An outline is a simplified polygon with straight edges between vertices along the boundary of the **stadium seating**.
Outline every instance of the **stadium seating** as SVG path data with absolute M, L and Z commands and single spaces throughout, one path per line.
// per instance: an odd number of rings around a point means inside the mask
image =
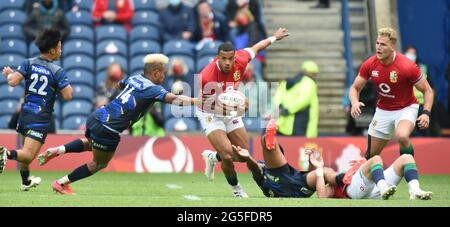
M 4 85 L 0 85 L 0 100 L 9 99 L 15 99 L 17 100 L 24 95 L 24 88 L 21 86 L 12 87 L 7 84 L 2 84 Z
M 23 60 L 23 56 L 15 54 L 9 54 L 5 55 L 1 55 L 0 58 L 0 67 L 2 68 L 6 66 L 10 66 L 10 67 L 15 69 L 16 68 L 21 64 Z
M 120 55 L 124 57 L 128 57 L 128 47 L 125 42 L 119 40 L 109 39 L 108 40 L 104 40 L 100 42 L 97 42 L 96 49 L 96 56 L 99 57 L 106 55 Z
M 226 11 L 226 7 L 228 3 L 228 1 L 224 0 L 212 0 L 212 3 L 210 0 L 211 7 L 214 8 L 212 9 L 221 13 L 224 13 Z
M 65 57 L 63 62 L 63 66 L 65 70 L 76 69 L 84 69 L 93 72 L 94 70 L 94 62 L 93 58 L 92 58 L 87 55 L 77 54 L 75 55 L 71 55 L 67 57 Z
M 17 107 L 19 102 L 17 98 L 17 100 L 11 99 L 8 99 L 0 101 L 0 107 L 1 105 L 0 112 L 0 116 L 3 115 L 11 115 L 15 113 Z
M 169 59 L 169 64 L 166 65 L 166 67 L 169 67 L 172 63 L 175 58 L 180 58 L 185 62 L 189 69 L 189 72 L 193 72 L 195 69 L 195 63 L 194 59 L 188 56 L 178 55 L 171 55 Z
M 242 119 L 245 127 L 248 132 L 258 132 L 258 133 L 262 132 L 261 121 L 261 119 L 259 118 L 253 118 L 247 117 L 249 118 L 244 118 Z
M 66 14 L 66 17 L 70 25 L 85 25 L 89 27 L 92 27 L 93 23 L 91 13 L 88 11 L 81 10 L 81 11 L 74 12 L 70 12 Z
M 156 7 L 155 1 L 153 0 L 133 0 L 135 10 L 138 11 L 144 10 L 147 11 L 153 11 L 157 12 L 158 11 Z
M 106 71 L 107 70 L 102 70 L 104 71 L 97 72 L 96 79 L 96 88 L 105 81 L 107 76 Z
M 24 59 L 27 55 L 27 45 L 23 40 L 17 39 L 2 39 L 0 48 L 0 52 L 3 54 L 18 54 L 22 56 L 23 56 Z
M 82 10 L 90 12 L 92 11 L 92 4 L 93 6 L 92 0 L 74 0 L 74 5 L 78 6 L 79 9 Z
M 0 6 L 0 11 L 6 10 L 9 9 L 18 10 L 22 10 L 24 5 L 25 0 L 3 0 L 1 5 Z
M 156 27 L 159 27 L 159 16 L 156 12 L 150 11 L 136 11 L 132 20 L 132 27 L 135 27 L 141 25 L 148 25 Z
M 157 27 L 146 25 L 142 25 L 134 27 L 132 30 L 131 30 L 129 39 L 130 43 L 132 43 L 138 40 L 150 40 L 148 39 L 158 42 L 160 42 L 161 37 L 159 29 Z
M 202 45 L 200 49 L 197 50 L 197 59 L 207 56 L 216 56 L 218 51 L 218 47 L 223 43 L 219 41 L 213 41 L 211 42 L 207 42 Z
M 118 63 L 125 71 L 126 73 L 128 70 L 128 62 L 126 58 L 122 56 L 118 55 L 105 55 L 97 59 L 96 67 L 96 71 L 99 72 L 105 70 L 110 64 L 114 63 Z
M 35 57 L 39 56 L 40 52 L 40 51 L 37 46 L 36 46 L 34 42 L 31 42 L 28 47 L 28 57 Z
M 0 129 L 7 129 L 12 116 L 13 115 L 2 115 L 4 116 L 0 116 Z
M 163 53 L 169 56 L 176 55 L 183 55 L 188 56 L 192 58 L 196 58 L 195 57 L 192 44 L 190 42 L 183 40 L 173 40 L 166 42 L 163 46 Z
M 94 42 L 94 30 L 90 27 L 85 25 L 81 25 L 79 24 L 77 25 L 72 25 L 70 28 L 70 34 L 68 38 L 71 39 L 84 39 L 91 42 Z
M 73 99 L 83 99 L 88 101 L 92 101 L 93 97 L 95 97 L 94 90 L 94 88 L 92 87 L 80 84 L 74 84 L 73 86 L 72 84 L 73 90 Z
M 65 129 L 76 130 L 80 129 L 80 127 L 86 123 L 86 121 L 87 117 L 82 115 L 78 116 L 72 116 L 67 118 L 63 120 L 63 127 L 61 128 Z
M 79 115 L 88 116 L 92 111 L 92 103 L 84 100 L 73 100 L 68 102 L 67 102 L 63 105 L 62 112 L 62 116 L 64 119 L 69 117 L 73 115 Z
M 1 20 L 0 21 L 0 25 L 11 24 L 15 24 L 22 25 L 25 21 L 27 17 L 25 13 L 23 11 L 11 9 L 8 9 L 1 12 L 0 15 Z
M 210 56 L 206 56 L 201 58 L 200 57 L 197 61 L 196 66 L 196 72 L 198 72 L 198 73 L 202 71 L 204 67 L 205 67 L 215 58 Z
M 91 42 L 84 40 L 72 39 L 72 40 L 65 42 L 63 48 L 63 56 L 67 56 L 73 54 L 84 54 L 94 57 L 94 50 L 93 45 Z
M 165 104 L 163 107 L 163 115 L 165 119 L 174 118 L 182 118 L 195 117 L 194 112 L 194 106 L 177 106 L 169 104 Z
M 17 39 L 24 40 L 26 39 L 23 33 L 22 28 L 20 25 L 16 24 L 6 24 L 1 26 L 0 27 L 0 35 L 2 39 Z
M 160 53 L 161 51 L 161 49 L 159 43 L 152 41 L 148 41 L 140 40 L 132 43 L 129 50 L 130 56 L 143 55 L 145 55 L 153 53 Z
M 65 72 L 71 84 L 82 84 L 87 85 L 94 88 L 95 87 L 94 84 L 95 83 L 94 78 L 94 74 L 90 71 L 89 71 L 82 69 L 72 69 Z
M 62 112 L 61 105 L 59 101 L 55 101 L 54 105 L 53 109 L 54 107 L 54 111 L 53 113 L 55 118 L 59 119 L 58 120 L 59 122 L 59 120 L 62 116 Z
M 104 40 L 109 39 L 114 39 L 122 41 L 126 43 L 128 39 L 128 32 L 123 26 L 119 25 L 104 25 L 100 26 L 95 29 L 96 39 L 97 43 Z
M 143 72 L 144 68 L 144 62 L 143 62 L 145 55 L 140 55 L 133 57 L 130 61 L 130 72 L 134 73 L 137 72 Z M 130 55 L 133 56 L 135 55 Z
M 183 131 L 193 131 L 197 130 L 197 120 L 193 118 L 171 118 L 165 122 L 164 128 L 166 132 Z

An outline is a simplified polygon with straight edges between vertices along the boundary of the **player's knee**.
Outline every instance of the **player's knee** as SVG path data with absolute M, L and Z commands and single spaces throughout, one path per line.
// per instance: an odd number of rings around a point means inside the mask
M 376 155 L 371 158 L 371 159 L 373 163 L 378 163 L 382 164 L 383 162 L 382 158 L 378 155 Z
M 221 154 L 220 156 L 222 160 L 222 162 L 228 163 L 232 163 L 233 161 L 233 155 L 230 153 L 224 153 L 226 154 Z
M 402 161 L 407 162 L 414 162 L 414 157 L 410 154 L 402 154 L 400 157 L 401 160 L 402 158 Z
M 397 139 L 400 144 L 404 144 L 409 143 L 409 135 L 406 133 L 398 132 L 400 133 L 396 133 L 396 135 Z
M 92 170 L 95 172 L 96 172 L 107 167 L 108 163 L 106 163 L 94 162 L 96 161 L 92 162 L 92 168 L 93 166 Z

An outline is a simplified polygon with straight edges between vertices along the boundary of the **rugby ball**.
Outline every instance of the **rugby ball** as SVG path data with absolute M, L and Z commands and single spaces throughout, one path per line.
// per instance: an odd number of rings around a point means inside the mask
M 246 99 L 245 95 L 241 92 L 236 90 L 228 90 L 224 92 L 220 94 L 219 94 L 217 98 L 219 102 L 225 105 L 235 107 L 245 105 L 245 101 Z

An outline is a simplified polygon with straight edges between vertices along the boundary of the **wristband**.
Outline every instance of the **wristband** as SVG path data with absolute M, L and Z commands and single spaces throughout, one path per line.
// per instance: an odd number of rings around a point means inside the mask
M 422 113 L 423 114 L 424 114 L 430 117 L 431 112 L 427 110 L 423 110 Z
M 315 171 L 317 177 L 323 177 L 324 176 L 323 169 L 324 168 L 317 168 Z
M 270 36 L 272 37 L 268 37 L 268 39 L 271 43 L 272 44 L 277 40 L 275 36 Z

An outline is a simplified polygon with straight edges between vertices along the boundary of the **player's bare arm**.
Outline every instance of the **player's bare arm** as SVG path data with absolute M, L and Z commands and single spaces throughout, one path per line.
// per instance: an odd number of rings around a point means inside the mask
M 420 129 L 424 129 L 428 128 L 430 119 L 429 118 L 429 114 L 430 114 L 433 103 L 434 97 L 434 92 L 433 90 L 423 75 L 422 77 L 415 85 L 416 88 L 424 94 L 424 105 L 422 114 L 418 117 L 417 122 L 418 120 L 418 125 Z
M 351 116 L 354 118 L 358 117 L 362 112 L 360 108 L 365 106 L 365 104 L 359 101 L 359 96 L 361 91 L 366 84 L 368 82 L 358 74 L 349 90 L 349 97 L 351 104 Z
M 10 86 L 14 87 L 20 84 L 20 83 L 24 78 L 24 76 L 20 73 L 16 71 L 15 71 L 8 66 L 7 66 L 5 67 L 4 67 L 2 72 L 3 72 L 4 77 L 6 78 L 9 85 Z
M 72 100 L 73 94 L 73 89 L 70 84 L 68 85 L 61 90 L 60 92 L 62 96 L 65 101 L 69 101 Z
M 250 48 L 256 54 L 260 51 L 264 50 L 274 42 L 277 40 L 281 40 L 286 37 L 290 35 L 290 34 L 286 28 L 279 28 L 272 36 L 259 42 Z
M 197 105 L 201 103 L 201 100 L 199 99 L 186 96 L 182 95 L 176 95 L 172 93 L 168 93 L 165 97 L 165 98 L 164 102 L 167 103 L 180 106 L 184 106 Z
M 317 151 L 312 150 L 306 153 L 309 154 L 311 164 L 316 168 L 312 173 L 316 175 L 315 179 L 315 183 L 316 193 L 319 199 L 320 198 L 331 198 L 334 193 L 334 189 L 330 187 L 325 184 L 324 171 L 324 163 L 322 155 Z

